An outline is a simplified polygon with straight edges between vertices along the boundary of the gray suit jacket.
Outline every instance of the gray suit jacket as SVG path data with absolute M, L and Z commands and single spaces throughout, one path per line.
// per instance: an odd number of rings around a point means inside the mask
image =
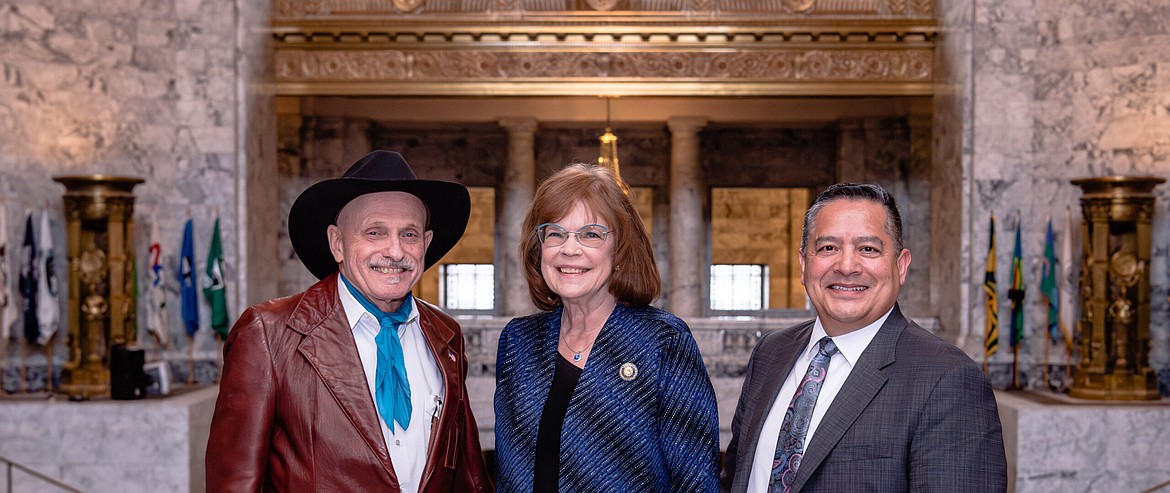
M 896 306 L 858 361 L 821 421 L 802 459 L 795 483 L 797 491 L 962 492 L 1006 492 L 1007 471 L 1000 421 L 991 385 L 976 364 L 966 354 L 905 318 Z M 721 491 L 745 492 L 761 428 L 784 380 L 792 369 L 798 354 L 810 342 L 813 320 L 762 337 L 752 355 L 732 425 L 733 436 L 726 453 L 721 480 Z

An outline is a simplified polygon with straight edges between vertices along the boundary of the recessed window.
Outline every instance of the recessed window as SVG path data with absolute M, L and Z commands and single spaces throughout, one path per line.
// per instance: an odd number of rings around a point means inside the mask
M 492 310 L 494 306 L 494 291 L 495 285 L 494 268 L 493 264 L 440 264 L 441 288 L 440 295 L 444 308 L 452 310 Z
M 710 266 L 710 310 L 725 310 L 736 311 L 759 310 L 767 309 L 767 266 L 754 264 L 718 264 Z

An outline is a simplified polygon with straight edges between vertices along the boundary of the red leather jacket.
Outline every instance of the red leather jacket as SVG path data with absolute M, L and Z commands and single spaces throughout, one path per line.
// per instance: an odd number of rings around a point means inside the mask
M 273 300 L 247 309 L 231 330 L 224 349 L 224 367 L 206 455 L 207 492 L 323 492 L 362 491 L 400 492 L 399 483 L 381 434 L 378 414 L 368 389 L 353 337 L 337 294 L 338 275 L 334 274 L 295 296 Z M 493 491 L 484 461 L 465 385 L 467 366 L 459 324 L 430 304 L 417 302 L 421 328 L 445 381 L 445 404 L 431 438 L 428 460 L 420 485 L 422 493 Z

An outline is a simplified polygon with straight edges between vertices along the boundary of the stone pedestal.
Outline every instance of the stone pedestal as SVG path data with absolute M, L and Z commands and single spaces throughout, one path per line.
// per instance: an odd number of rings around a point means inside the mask
M 218 387 L 206 387 L 166 398 L 125 401 L 0 400 L 0 455 L 85 492 L 93 493 L 160 492 L 201 492 L 205 490 L 204 458 Z M 60 490 L 20 472 L 13 472 L 13 492 L 56 492 Z M 6 471 L 0 468 L 0 484 L 7 484 Z
M 1170 401 L 1148 401 L 1111 404 L 1068 397 L 1060 394 L 1028 394 L 997 391 L 996 396 L 1004 432 L 1009 471 L 1009 492 L 1144 491 L 1170 479 Z

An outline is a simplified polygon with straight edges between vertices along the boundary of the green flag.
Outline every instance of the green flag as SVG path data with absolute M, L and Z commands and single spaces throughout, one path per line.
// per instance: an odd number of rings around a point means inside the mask
M 219 219 L 217 218 L 215 222 L 206 265 L 206 270 L 203 279 L 203 293 L 211 307 L 211 328 L 221 337 L 226 337 L 230 328 L 226 299 L 226 292 L 224 278 L 224 260 L 221 239 Z

